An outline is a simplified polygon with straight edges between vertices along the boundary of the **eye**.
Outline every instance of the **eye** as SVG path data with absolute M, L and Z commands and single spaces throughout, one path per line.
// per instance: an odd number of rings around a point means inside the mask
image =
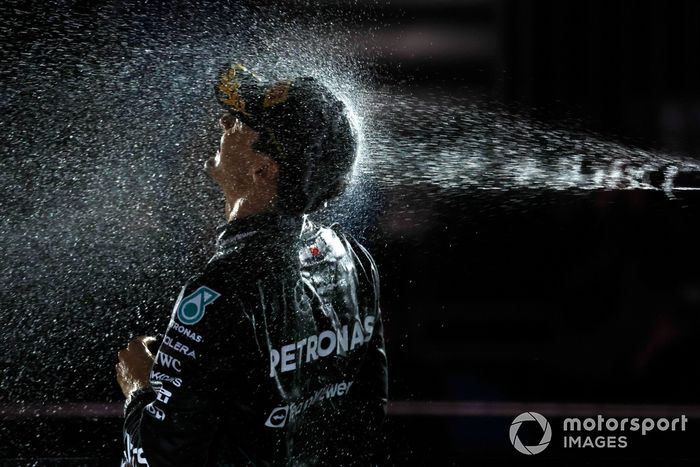
M 226 130 L 228 129 L 235 124 L 235 122 L 237 119 L 229 114 L 224 114 L 220 117 L 219 122 L 219 124 L 222 129 Z

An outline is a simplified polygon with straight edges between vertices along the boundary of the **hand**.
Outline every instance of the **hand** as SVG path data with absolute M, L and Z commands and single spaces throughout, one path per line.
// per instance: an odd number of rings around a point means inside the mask
M 140 389 L 146 388 L 150 386 L 150 373 L 154 360 L 154 356 L 149 349 L 148 346 L 156 342 L 155 337 L 145 336 L 141 336 L 134 339 L 123 349 L 118 352 L 119 363 L 115 366 L 117 381 L 125 397 L 129 398 L 132 393 Z

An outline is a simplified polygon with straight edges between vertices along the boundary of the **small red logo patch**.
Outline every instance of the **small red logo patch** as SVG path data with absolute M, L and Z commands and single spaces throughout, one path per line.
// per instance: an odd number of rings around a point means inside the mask
M 314 245 L 309 248 L 309 249 L 313 257 L 319 256 L 320 252 L 319 248 L 315 245 Z

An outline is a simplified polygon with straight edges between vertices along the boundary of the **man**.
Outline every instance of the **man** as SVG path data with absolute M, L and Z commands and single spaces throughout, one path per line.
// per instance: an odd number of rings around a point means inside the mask
M 313 78 L 303 78 L 266 85 L 238 64 L 223 73 L 216 88 L 227 113 L 220 120 L 223 133 L 218 153 L 204 167 L 224 193 L 226 224 L 219 233 L 216 252 L 201 274 L 191 278 L 180 293 L 165 335 L 155 356 L 149 350 L 155 338 L 139 337 L 118 353 L 117 379 L 126 397 L 123 465 L 178 466 L 203 465 L 368 465 L 375 462 L 382 443 L 381 430 L 387 399 L 387 368 L 379 303 L 378 269 L 367 251 L 337 225 L 320 227 L 305 216 L 342 192 L 355 157 L 356 139 L 342 103 Z

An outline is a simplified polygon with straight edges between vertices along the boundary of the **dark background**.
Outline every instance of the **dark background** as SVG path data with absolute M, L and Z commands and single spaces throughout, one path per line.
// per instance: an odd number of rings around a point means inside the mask
M 673 462 L 695 465 L 700 459 L 692 450 L 692 434 L 639 437 L 625 450 L 567 452 L 554 446 L 531 460 L 514 451 L 508 440 L 508 426 L 521 409 L 507 415 L 488 408 L 504 402 L 527 404 L 571 403 L 676 406 L 675 414 L 697 412 L 700 292 L 698 217 L 700 201 L 695 191 L 668 193 L 646 190 L 480 192 L 416 185 L 382 190 L 381 207 L 364 237 L 380 268 L 391 378 L 391 401 L 411 403 L 407 411 L 390 411 L 389 464 L 454 465 L 513 464 L 526 461 L 556 465 L 614 463 L 618 465 Z M 700 3 L 689 1 L 405 1 L 387 2 L 326 3 L 284 2 L 275 6 L 303 24 L 327 20 L 345 21 L 363 50 L 360 57 L 378 84 L 399 85 L 418 94 L 428 91 L 491 100 L 549 126 L 582 130 L 625 145 L 696 158 L 700 147 Z M 41 457 L 40 465 L 101 464 L 118 456 L 120 419 L 107 417 L 87 419 L 51 418 L 3 420 L 0 453 L 13 466 Z M 119 395 L 107 376 L 76 377 L 74 391 L 56 389 L 58 401 L 119 401 Z M 28 31 L 8 13 L 2 30 L 12 47 L 4 47 L 3 63 L 9 63 L 40 34 Z M 185 2 L 142 5 L 138 10 L 149 15 L 151 32 L 162 26 L 158 16 L 188 10 Z M 433 401 L 483 402 L 483 410 L 473 415 L 437 413 Z M 51 8 L 88 16 L 101 12 L 101 2 L 50 3 Z M 126 336 L 110 335 L 95 348 L 100 355 L 118 347 Z M 37 13 L 39 30 L 46 17 L 40 4 L 17 6 Z M 7 403 L 37 400 L 29 387 L 25 397 Z M 566 409 L 550 418 L 555 428 Z M 272 4 L 257 3 L 261 15 Z M 135 305 L 122 296 L 121 307 Z M 13 334 L 17 348 L 27 345 Z

